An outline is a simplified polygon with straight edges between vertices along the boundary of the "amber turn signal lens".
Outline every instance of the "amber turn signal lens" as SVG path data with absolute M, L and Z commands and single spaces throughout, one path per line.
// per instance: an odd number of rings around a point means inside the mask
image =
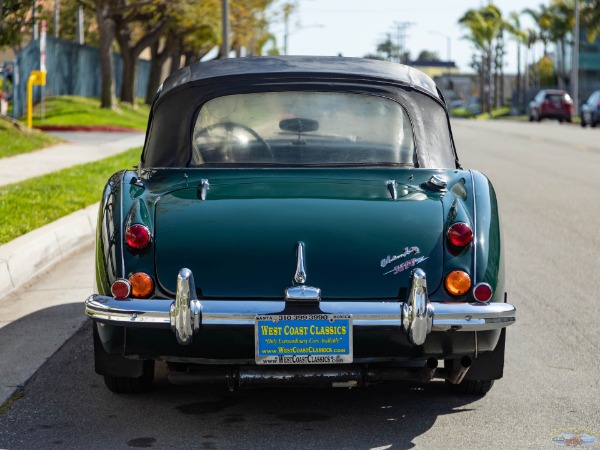
M 154 283 L 151 276 L 142 272 L 137 272 L 139 273 L 135 273 L 129 277 L 129 281 L 131 284 L 131 296 L 138 298 L 144 298 L 149 297 L 154 289 Z
M 152 293 L 154 288 L 154 284 L 152 278 L 148 275 L 144 273 L 140 272 L 134 274 L 129 277 L 129 281 L 131 285 L 131 293 L 133 297 L 140 298 L 145 298 L 149 297 Z
M 463 295 L 467 293 L 471 287 L 471 281 L 470 277 L 466 272 L 457 270 L 452 272 L 446 276 L 445 285 L 446 289 L 450 294 L 455 296 L 459 296 Z

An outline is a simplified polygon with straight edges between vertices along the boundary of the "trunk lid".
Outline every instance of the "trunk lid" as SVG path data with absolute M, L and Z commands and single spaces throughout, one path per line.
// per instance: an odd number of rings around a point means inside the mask
M 183 266 L 192 270 L 199 293 L 204 297 L 241 299 L 282 298 L 286 288 L 292 286 L 297 262 L 297 242 L 304 242 L 307 285 L 320 288 L 324 299 L 390 299 L 404 297 L 412 267 L 419 267 L 426 271 L 430 291 L 438 287 L 442 276 L 443 240 L 443 209 L 440 197 L 424 191 L 416 184 L 397 184 L 398 199 L 394 201 L 385 180 L 293 176 L 288 177 L 211 178 L 205 201 L 201 200 L 201 188 L 196 185 L 166 193 L 156 202 L 155 219 L 155 250 L 157 280 L 169 292 L 175 291 L 177 273 Z

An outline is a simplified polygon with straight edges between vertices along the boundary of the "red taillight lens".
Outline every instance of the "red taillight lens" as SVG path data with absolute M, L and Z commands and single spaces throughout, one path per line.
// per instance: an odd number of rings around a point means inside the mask
M 470 244 L 473 238 L 473 234 L 472 230 L 469 225 L 463 222 L 454 223 L 448 230 L 447 233 L 448 240 L 451 245 L 457 248 L 463 248 Z
M 152 294 L 154 287 L 153 281 L 151 277 L 144 273 L 140 272 L 134 274 L 129 277 L 129 281 L 131 285 L 131 293 L 133 297 L 140 298 L 147 298 Z
M 490 285 L 486 283 L 478 283 L 473 290 L 473 295 L 475 299 L 480 302 L 487 302 L 491 299 L 493 295 L 493 291 Z
M 150 240 L 150 234 L 149 230 L 146 226 L 138 224 L 134 224 L 127 228 L 125 236 L 126 242 L 129 247 L 137 250 L 145 248 L 149 244 Z
M 128 297 L 131 291 L 131 287 L 129 281 L 124 279 L 118 279 L 111 285 L 111 292 L 115 299 L 124 299 Z

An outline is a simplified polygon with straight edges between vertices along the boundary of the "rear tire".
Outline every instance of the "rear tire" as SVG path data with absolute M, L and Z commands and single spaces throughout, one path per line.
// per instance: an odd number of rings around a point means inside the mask
M 106 375 L 104 375 L 104 380 L 105 384 L 110 391 L 120 394 L 136 394 L 145 392 L 151 389 L 154 378 L 154 360 L 144 361 L 143 371 L 143 375 L 139 377 L 121 377 Z
M 461 394 L 472 395 L 485 395 L 491 389 L 494 384 L 494 380 L 464 380 L 457 385 L 453 385 L 453 387 L 457 392 Z

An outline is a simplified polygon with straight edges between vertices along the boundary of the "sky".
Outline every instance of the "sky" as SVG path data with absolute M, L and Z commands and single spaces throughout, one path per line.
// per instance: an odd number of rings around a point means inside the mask
M 450 42 L 450 57 L 463 72 L 473 72 L 469 66 L 474 47 L 466 40 L 461 38 L 467 34 L 467 30 L 458 25 L 458 19 L 469 9 L 485 6 L 489 1 L 478 0 L 299 0 L 299 8 L 289 21 L 288 44 L 288 54 L 299 55 L 337 55 L 362 57 L 369 53 L 376 53 L 377 44 L 386 39 L 387 33 L 391 33 L 392 37 L 397 34 L 398 24 L 407 23 L 405 34 L 405 46 L 414 60 L 422 50 L 436 51 L 442 60 L 448 60 L 448 42 Z M 513 11 L 520 12 L 526 8 L 538 9 L 540 4 L 548 4 L 551 0 L 495 0 L 494 4 L 499 7 L 504 17 L 508 18 L 509 13 Z M 517 73 L 517 46 L 512 40 L 508 40 L 505 73 Z M 284 25 L 280 25 L 272 28 L 277 37 L 279 48 L 283 47 Z M 522 28 L 533 28 L 533 23 L 529 16 L 521 15 Z M 537 49 L 538 57 L 542 50 Z

